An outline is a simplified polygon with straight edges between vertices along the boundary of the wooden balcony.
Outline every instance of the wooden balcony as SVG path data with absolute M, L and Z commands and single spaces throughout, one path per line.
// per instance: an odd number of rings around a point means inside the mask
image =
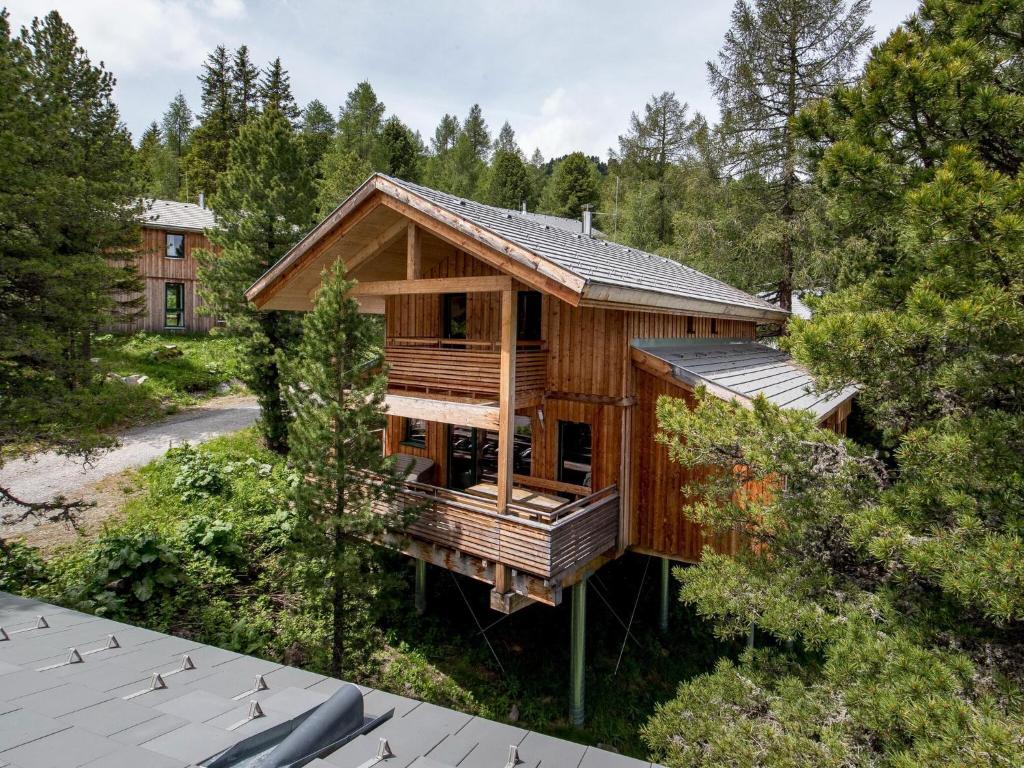
M 510 501 L 505 514 L 498 514 L 495 498 L 412 482 L 406 482 L 393 503 L 414 506 L 419 510 L 418 518 L 407 528 L 406 534 L 427 544 L 493 564 L 499 564 L 550 583 L 571 574 L 616 546 L 619 522 L 619 492 L 614 485 L 579 499 L 554 508 L 547 504 L 534 504 L 527 501 Z
M 500 344 L 484 341 L 393 337 L 386 340 L 385 359 L 389 368 L 389 389 L 453 395 L 490 399 L 498 399 L 500 386 Z M 521 401 L 532 395 L 543 392 L 546 382 L 547 350 L 543 341 L 517 342 L 515 387 L 517 400 Z

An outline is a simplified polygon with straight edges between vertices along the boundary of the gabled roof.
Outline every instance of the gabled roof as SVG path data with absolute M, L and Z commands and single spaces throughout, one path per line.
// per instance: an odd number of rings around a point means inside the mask
M 215 226 L 215 217 L 212 210 L 195 204 L 163 199 L 147 199 L 143 201 L 144 211 L 141 220 L 143 225 L 159 228 L 179 231 L 202 232 Z
M 504 213 L 510 213 L 536 222 L 540 224 L 546 224 L 551 227 L 562 229 L 570 233 L 583 233 L 583 221 L 576 219 L 548 214 L 510 209 L 497 208 Z M 605 233 L 596 228 L 592 228 L 593 235 L 600 238 L 605 238 Z
M 573 302 L 742 318 L 753 320 L 781 321 L 788 317 L 787 311 L 673 260 L 575 232 L 541 221 L 534 215 L 489 206 L 381 174 L 374 174 L 345 202 L 313 230 L 247 291 L 248 298 L 262 305 L 293 269 L 301 267 L 301 261 L 322 240 L 329 239 L 332 231 L 357 204 L 376 193 L 386 195 L 447 226 L 514 261 L 520 269 L 545 279 L 558 281 L 577 296 Z
M 346 684 L 333 678 L 138 627 L 0 592 L 0 643 L 0 766 L 50 766 L 57 768 L 185 768 L 198 765 L 247 738 L 287 726 L 288 722 L 322 703 Z M 522 766 L 572 766 L 576 768 L 652 768 L 650 763 L 374 689 L 360 687 L 365 715 L 375 718 L 393 710 L 389 718 L 309 766 L 372 766 L 381 740 L 386 738 L 393 755 L 380 766 L 500 766 L 506 764 L 510 745 L 517 745 Z M 250 720 L 251 701 L 258 701 L 262 715 Z M 152 689 L 153 673 L 161 673 L 165 687 Z M 69 654 L 72 647 L 78 651 L 77 661 Z M 186 653 L 192 665 L 182 664 Z
M 841 390 L 824 392 L 818 390 L 810 373 L 798 364 L 784 351 L 748 341 L 716 341 L 685 339 L 637 339 L 632 342 L 633 348 L 661 362 L 677 381 L 689 388 L 704 386 L 713 394 L 724 399 L 736 399 L 747 404 L 760 394 L 782 408 L 810 411 L 820 422 L 857 393 L 853 386 Z

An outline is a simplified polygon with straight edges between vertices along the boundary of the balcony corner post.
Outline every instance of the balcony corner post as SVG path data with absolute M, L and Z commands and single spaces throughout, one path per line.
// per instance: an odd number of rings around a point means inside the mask
M 498 458 L 497 477 L 497 507 L 499 514 L 504 514 L 512 498 L 514 433 L 515 415 L 517 299 L 515 290 L 502 290 L 501 295 L 501 336 L 500 359 Z

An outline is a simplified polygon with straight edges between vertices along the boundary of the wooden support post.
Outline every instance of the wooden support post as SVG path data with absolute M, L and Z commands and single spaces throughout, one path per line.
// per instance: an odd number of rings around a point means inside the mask
M 661 574 L 660 591 L 659 614 L 659 629 L 663 634 L 668 633 L 670 597 L 670 587 L 671 577 L 670 562 L 668 558 L 661 558 Z
M 425 614 L 426 610 L 426 561 L 419 559 L 415 559 L 415 605 L 416 613 L 421 616 Z
M 419 229 L 414 223 L 410 222 L 407 228 L 407 280 L 415 280 L 420 278 L 421 274 L 421 234 Z
M 586 618 L 586 600 L 587 576 L 583 576 L 572 588 L 571 625 L 570 694 L 570 723 L 576 727 L 582 727 L 585 719 L 585 668 L 586 644 L 585 640 Z
M 497 482 L 497 509 L 500 514 L 505 512 L 512 496 L 513 478 L 513 459 L 515 415 L 516 343 L 517 311 L 517 298 L 515 290 L 502 290 L 501 295 L 501 333 L 499 399 L 499 426 Z

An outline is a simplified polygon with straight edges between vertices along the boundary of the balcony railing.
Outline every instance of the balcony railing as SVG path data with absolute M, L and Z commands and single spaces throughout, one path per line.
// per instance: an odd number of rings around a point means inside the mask
M 412 482 L 404 483 L 393 504 L 413 505 L 420 512 L 405 532 L 415 538 L 547 579 L 579 568 L 616 545 L 619 525 L 619 492 L 614 485 L 554 509 L 525 502 L 509 503 L 506 514 L 498 514 L 494 498 Z
M 391 337 L 385 341 L 385 358 L 389 368 L 389 384 L 392 389 L 433 392 L 489 398 L 498 398 L 500 386 L 500 345 L 495 342 L 428 338 Z M 545 387 L 547 352 L 543 341 L 517 342 L 516 363 L 516 397 L 521 398 L 529 394 L 543 391 Z

